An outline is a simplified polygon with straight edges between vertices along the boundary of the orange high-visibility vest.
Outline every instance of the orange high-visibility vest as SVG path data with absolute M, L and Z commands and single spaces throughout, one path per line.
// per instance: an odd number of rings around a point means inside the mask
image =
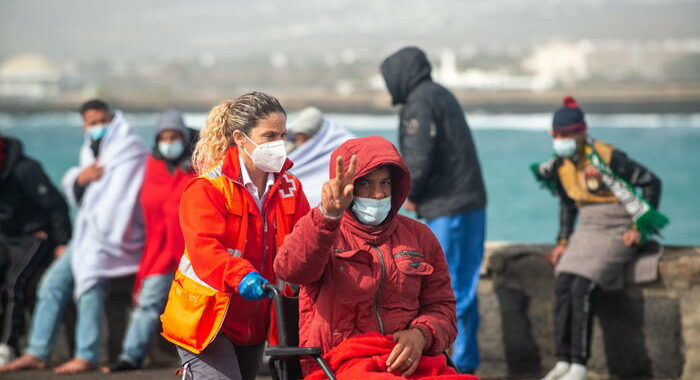
M 161 316 L 163 330 L 162 334 L 167 340 L 198 355 L 220 332 L 229 312 L 236 313 L 246 308 L 255 308 L 255 320 L 263 318 L 268 322 L 270 317 L 270 303 L 268 299 L 251 302 L 245 300 L 236 293 L 214 288 L 196 274 L 190 259 L 191 254 L 206 255 L 210 253 L 203 251 L 190 253 L 186 249 L 175 275 L 168 297 L 168 301 L 164 312 Z M 292 175 L 284 172 L 278 175 L 273 186 L 269 191 L 266 201 L 266 212 L 263 216 L 264 230 L 271 226 L 275 237 L 274 241 L 275 247 L 250 247 L 248 236 L 251 207 L 257 207 L 246 189 L 239 181 L 235 181 L 225 174 L 226 170 L 221 170 L 226 161 L 192 181 L 188 187 L 197 180 L 206 179 L 223 197 L 227 214 L 227 225 L 230 221 L 238 227 L 235 236 L 226 236 L 226 242 L 221 242 L 225 247 L 229 255 L 240 259 L 240 264 L 258 271 L 270 281 L 274 283 L 274 273 L 271 265 L 263 271 L 253 267 L 247 259 L 269 248 L 275 251 L 282 243 L 284 238 L 291 230 L 295 221 L 308 211 L 308 204 L 305 200 L 299 180 Z M 248 332 L 247 340 L 238 341 L 234 338 L 235 344 L 256 344 L 261 342 L 260 331 L 251 336 L 251 325 L 254 321 L 237 321 L 232 314 L 234 329 Z M 231 148 L 227 155 L 228 161 L 238 160 L 235 148 Z M 303 206 L 298 207 L 299 197 L 303 197 Z

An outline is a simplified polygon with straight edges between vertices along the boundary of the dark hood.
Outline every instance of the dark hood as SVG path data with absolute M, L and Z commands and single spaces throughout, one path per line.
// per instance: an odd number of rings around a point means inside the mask
M 186 126 L 182 115 L 177 109 L 169 109 L 160 114 L 156 126 L 156 133 L 154 137 L 154 144 L 152 154 L 155 159 L 166 161 L 172 171 L 172 165 L 178 166 L 186 171 L 192 171 L 191 157 L 199 136 L 199 131 Z M 183 153 L 175 162 L 171 162 L 163 157 L 158 148 L 158 135 L 165 130 L 174 130 L 178 131 L 182 134 L 185 149 Z
M 183 117 L 180 111 L 176 109 L 168 109 L 159 115 L 158 120 L 156 126 L 156 139 L 159 134 L 163 131 L 168 130 L 175 130 L 180 132 L 183 136 L 186 142 L 191 139 L 191 130 L 185 125 Z
M 414 47 L 405 47 L 390 56 L 383 61 L 380 68 L 388 89 L 392 97 L 392 105 L 405 103 L 407 97 L 411 90 L 419 83 L 424 80 L 431 78 L 431 66 L 424 52 L 418 48 Z
M 4 181 L 10 174 L 20 159 L 24 154 L 22 144 L 19 140 L 5 136 L 0 136 L 0 158 L 0 182 Z
M 195 146 L 199 139 L 199 131 L 191 128 L 187 128 L 188 130 L 184 140 L 185 150 L 180 158 L 176 160 L 175 165 L 186 171 L 190 171 L 193 170 L 191 159 Z M 152 151 L 153 158 L 171 163 L 171 162 L 164 157 L 158 148 L 157 144 L 158 134 L 154 138 L 154 145 Z
M 407 197 L 410 183 L 410 175 L 406 165 L 395 146 L 382 137 L 365 137 L 363 138 L 351 139 L 345 142 L 332 153 L 330 164 L 330 178 L 335 177 L 335 163 L 338 156 L 342 156 L 345 164 L 349 164 L 352 155 L 357 155 L 357 170 L 354 180 L 364 176 L 381 166 L 387 165 L 392 168 L 392 209 L 384 222 L 377 226 L 366 225 L 359 222 L 348 207 L 343 217 L 343 224 L 341 228 L 361 237 L 374 244 L 383 241 L 395 228 L 395 218 Z

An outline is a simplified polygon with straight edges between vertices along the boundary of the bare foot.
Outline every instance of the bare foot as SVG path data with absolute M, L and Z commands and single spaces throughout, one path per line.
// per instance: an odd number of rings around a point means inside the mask
M 22 370 L 39 369 L 45 369 L 48 364 L 37 357 L 29 354 L 25 354 L 5 365 L 0 368 L 0 372 L 9 372 Z
M 76 373 L 91 371 L 98 368 L 86 360 L 79 358 L 74 358 L 66 362 L 55 368 L 53 372 L 57 374 L 78 374 Z

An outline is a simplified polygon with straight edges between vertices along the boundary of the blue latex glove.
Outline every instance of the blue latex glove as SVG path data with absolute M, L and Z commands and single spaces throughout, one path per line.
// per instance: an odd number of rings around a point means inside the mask
M 244 276 L 240 282 L 238 286 L 238 291 L 241 296 L 247 300 L 251 301 L 258 300 L 264 298 L 268 295 L 263 291 L 262 285 L 270 282 L 264 278 L 257 272 L 253 271 Z

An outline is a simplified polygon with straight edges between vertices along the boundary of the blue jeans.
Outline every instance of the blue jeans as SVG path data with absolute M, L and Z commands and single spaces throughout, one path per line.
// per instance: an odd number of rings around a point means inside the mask
M 62 318 L 64 307 L 70 299 L 74 286 L 74 281 L 71 266 L 71 260 L 72 250 L 68 249 L 63 256 L 53 262 L 42 277 L 37 294 L 37 301 L 34 311 L 28 345 L 26 352 L 43 360 L 47 361 L 55 340 L 57 330 Z M 103 315 L 104 301 L 103 283 L 99 283 L 81 295 L 77 301 L 76 342 L 75 356 L 96 365 L 99 359 L 101 338 L 101 323 Z
M 462 214 L 435 218 L 426 222 L 439 241 L 445 254 L 456 299 L 457 324 L 458 334 L 453 348 L 452 359 L 461 372 L 474 371 L 480 364 L 477 337 L 479 318 L 477 291 L 481 264 L 483 257 L 485 234 L 485 209 L 481 209 Z
M 136 367 L 140 367 L 148 349 L 153 334 L 160 325 L 159 317 L 162 312 L 167 300 L 168 294 L 174 274 L 165 274 L 163 275 L 152 275 L 145 278 L 141 286 L 138 299 L 138 303 L 132 313 L 122 346 L 122 350 L 119 359 L 128 363 Z

